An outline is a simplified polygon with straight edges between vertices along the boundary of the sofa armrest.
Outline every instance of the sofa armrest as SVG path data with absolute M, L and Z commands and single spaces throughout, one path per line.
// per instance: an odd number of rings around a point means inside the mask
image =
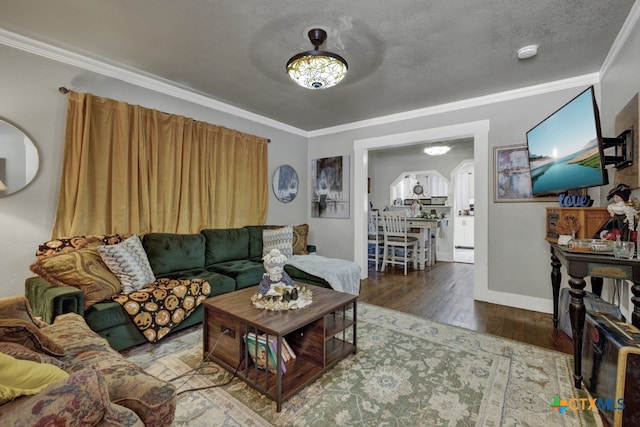
M 45 280 L 39 277 L 31 277 L 26 280 L 25 285 L 25 295 L 35 316 L 39 316 L 44 321 L 52 324 L 56 316 L 63 314 L 72 312 L 84 316 L 84 295 L 79 289 L 69 286 L 53 286 Z
M 69 377 L 53 382 L 35 395 L 23 396 L 0 406 L 0 417 L 5 425 L 24 426 L 47 425 L 73 425 L 128 426 L 145 426 L 141 419 L 131 410 L 111 402 L 109 398 L 109 388 L 102 372 L 91 366 L 72 373 Z

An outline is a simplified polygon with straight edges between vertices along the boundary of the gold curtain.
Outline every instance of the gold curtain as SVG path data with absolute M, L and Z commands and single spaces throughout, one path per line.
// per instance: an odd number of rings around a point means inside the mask
M 226 228 L 265 223 L 268 195 L 267 164 L 267 140 L 222 127 L 85 93 L 69 92 L 64 153 L 57 209 L 52 238 L 89 234 L 162 232 L 197 233 L 204 228 Z

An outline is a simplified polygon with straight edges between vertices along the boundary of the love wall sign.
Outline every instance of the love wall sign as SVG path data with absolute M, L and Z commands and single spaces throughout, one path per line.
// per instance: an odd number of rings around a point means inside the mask
M 588 195 L 571 195 L 567 193 L 560 193 L 558 201 L 560 207 L 591 207 L 595 201 Z

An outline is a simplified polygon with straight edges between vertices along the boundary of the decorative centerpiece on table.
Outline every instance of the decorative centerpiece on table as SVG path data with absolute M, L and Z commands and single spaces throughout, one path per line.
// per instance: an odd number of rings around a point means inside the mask
M 413 217 L 417 217 L 421 216 L 422 209 L 422 205 L 416 200 L 414 200 L 410 208 L 410 216 Z
M 575 216 L 568 216 L 561 219 L 556 224 L 551 227 L 551 230 L 555 232 L 558 236 L 558 244 L 567 245 L 571 240 L 575 240 L 577 235 L 580 230 L 580 224 L 578 220 Z
M 254 305 L 259 308 L 274 311 L 278 311 L 302 308 L 312 303 L 312 291 L 303 286 L 298 286 L 284 270 L 284 266 L 288 258 L 277 249 L 272 249 L 263 259 L 263 264 L 266 272 L 264 273 L 259 285 L 257 293 L 251 296 L 251 300 Z

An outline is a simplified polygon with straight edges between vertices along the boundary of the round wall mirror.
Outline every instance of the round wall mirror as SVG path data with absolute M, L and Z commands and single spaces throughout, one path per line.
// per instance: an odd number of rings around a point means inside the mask
M 37 173 L 39 165 L 39 159 L 38 152 L 35 145 L 26 133 L 11 123 L 5 120 L 0 118 L 0 198 L 17 192 L 27 186 L 35 177 Z
M 299 181 L 297 173 L 293 167 L 289 165 L 282 165 L 276 169 L 273 179 L 273 190 L 276 197 L 280 202 L 288 203 L 294 200 L 298 192 L 298 187 Z

